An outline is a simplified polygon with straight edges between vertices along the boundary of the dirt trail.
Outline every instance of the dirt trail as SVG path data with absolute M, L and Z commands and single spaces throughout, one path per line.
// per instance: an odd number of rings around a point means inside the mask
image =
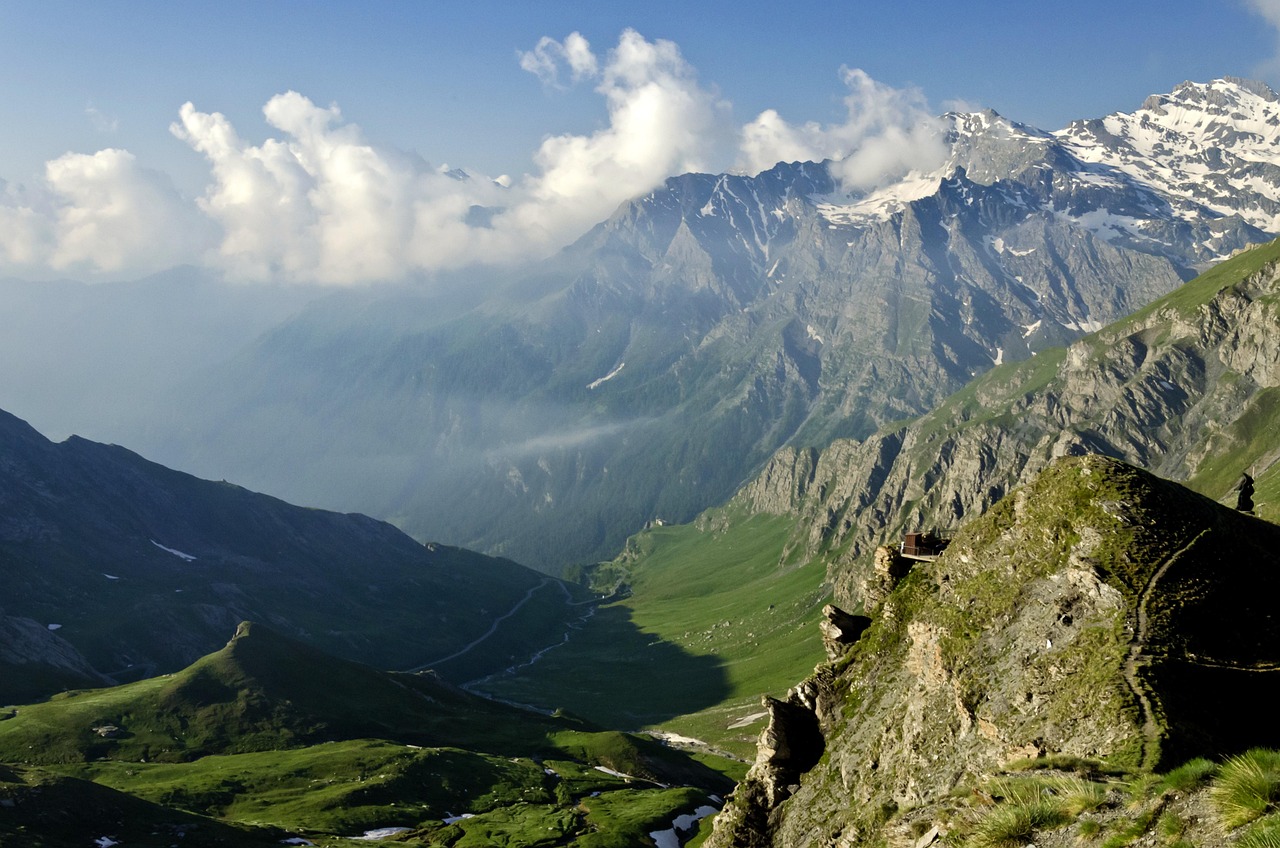
M 1156 723 L 1154 707 L 1137 675 L 1141 666 L 1141 656 L 1147 642 L 1149 621 L 1148 604 L 1156 586 L 1174 563 L 1210 531 L 1206 528 L 1180 549 L 1168 557 L 1147 582 L 1140 595 L 1137 611 L 1137 622 L 1134 635 L 1130 642 L 1128 656 L 1124 665 L 1124 679 L 1139 702 L 1143 715 L 1143 766 L 1149 768 L 1155 767 L 1154 760 L 1158 752 L 1159 729 Z

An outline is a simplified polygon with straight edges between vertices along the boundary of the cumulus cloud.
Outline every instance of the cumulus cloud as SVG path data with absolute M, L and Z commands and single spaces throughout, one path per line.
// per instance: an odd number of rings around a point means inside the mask
M 567 67 L 574 78 L 593 77 L 608 109 L 608 125 L 591 134 L 548 137 L 533 157 L 539 171 L 519 179 L 456 178 L 414 157 L 370 144 L 357 126 L 345 122 L 337 106 L 321 107 L 293 91 L 273 97 L 263 110 L 267 123 L 281 134 L 258 145 L 245 143 L 225 116 L 185 104 L 171 131 L 209 159 L 213 179 L 199 207 L 223 229 L 217 262 L 231 275 L 251 279 L 281 278 L 339 284 L 396 278 L 411 272 L 533 257 L 558 248 L 613 211 L 620 202 L 653 188 L 671 174 L 700 167 L 713 137 L 719 108 L 671 41 L 649 41 L 628 29 L 602 63 L 577 32 L 558 43 L 545 38 L 521 62 L 544 79 L 558 79 L 558 68 Z
M 837 159 L 834 171 L 848 189 L 866 191 L 915 171 L 933 170 L 942 164 L 946 154 L 941 125 L 928 109 L 926 99 L 918 89 L 898 89 L 876 81 L 861 69 L 841 68 L 841 79 L 850 91 L 843 100 L 847 115 L 843 123 L 827 126 L 812 121 L 798 126 L 788 123 L 775 110 L 767 110 L 742 129 L 738 169 L 755 174 L 781 161 Z
M 222 228 L 222 238 L 217 250 L 218 264 L 233 277 L 251 279 L 282 279 L 345 283 L 392 278 L 411 270 L 407 255 L 421 208 L 456 190 L 451 179 L 430 169 L 418 159 L 367 144 L 358 127 L 344 123 L 337 106 L 320 107 L 293 91 L 273 97 L 262 110 L 267 123 L 284 135 L 258 145 L 246 144 L 223 114 L 199 112 L 191 102 L 183 105 L 171 131 L 205 156 L 211 165 L 212 182 L 199 202 L 201 209 Z M 449 206 L 460 220 L 470 203 L 460 196 Z
M 6 186 L 0 196 L 0 265 L 12 272 L 39 272 L 43 269 L 89 275 L 147 273 L 187 262 L 197 261 L 213 234 L 206 220 L 180 196 L 166 175 L 140 166 L 133 155 L 124 150 L 107 149 L 91 154 L 69 153 L 47 163 L 43 181 L 30 189 Z
M 368 283 L 476 264 L 516 262 L 551 254 L 612 213 L 620 203 L 655 189 L 667 177 L 687 171 L 720 170 L 737 155 L 740 168 L 757 173 L 781 160 L 836 158 L 835 172 L 851 189 L 870 189 L 888 179 L 942 164 L 941 133 L 919 92 L 883 86 L 859 70 L 842 69 L 847 117 L 839 125 L 790 124 L 771 109 L 741 129 L 733 124 L 728 105 L 701 83 L 676 44 L 624 30 L 613 49 L 598 55 L 580 33 L 540 40 L 530 51 L 518 53 L 520 66 L 552 86 L 589 85 L 605 104 L 606 118 L 594 133 L 549 135 L 532 155 L 533 173 L 492 178 L 434 167 L 418 156 L 374 143 L 334 105 L 322 106 L 293 90 L 272 97 L 261 110 L 270 136 L 259 143 L 247 141 L 225 115 L 185 103 L 169 130 L 208 162 L 209 180 L 199 199 L 184 200 L 165 176 L 143 167 L 126 150 L 108 149 L 91 154 L 68 154 L 48 163 L 43 179 L 29 189 L 0 183 L 0 271 L 23 273 L 40 269 L 91 275 L 147 272 L 183 262 L 199 262 L 240 280 L 269 280 L 340 285 Z
M 696 74 L 672 41 L 648 41 L 633 30 L 626 30 L 605 60 L 596 89 L 607 101 L 609 125 L 589 136 L 563 135 L 545 139 L 534 157 L 541 172 L 524 183 L 525 197 L 494 221 L 496 227 L 508 227 L 535 241 L 557 241 L 572 232 L 579 232 L 608 215 L 621 201 L 645 193 L 673 174 L 706 168 L 716 142 L 724 107 L 697 82 Z M 580 68 L 596 64 L 579 58 Z

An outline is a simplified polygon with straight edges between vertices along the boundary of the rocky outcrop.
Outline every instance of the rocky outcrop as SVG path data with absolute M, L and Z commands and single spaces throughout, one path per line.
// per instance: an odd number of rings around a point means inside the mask
M 822 608 L 822 620 L 818 623 L 822 637 L 824 648 L 829 659 L 833 660 L 844 654 L 846 650 L 854 644 L 872 622 L 867 616 L 850 614 L 830 603 Z
M 824 742 L 815 712 L 794 700 L 780 700 L 765 695 L 761 702 L 768 713 L 768 723 L 761 736 L 754 768 L 754 777 L 765 787 L 765 796 L 771 806 L 776 806 L 797 791 L 800 776 L 816 765 L 823 752 Z
M 875 548 L 872 569 L 861 585 L 859 594 L 867 611 L 878 609 L 901 580 L 910 570 L 910 561 L 900 555 L 896 549 L 886 544 Z
M 873 624 L 847 655 L 791 691 L 801 704 L 810 690 L 826 748 L 821 760 L 784 788 L 759 761 L 716 825 L 709 846 L 849 846 L 874 844 L 896 827 L 893 810 L 911 808 L 912 823 L 938 824 L 949 793 L 958 785 L 990 774 L 1015 760 L 1058 754 L 1136 768 L 1175 763 L 1192 756 L 1280 743 L 1280 734 L 1265 708 L 1269 663 L 1280 660 L 1280 622 L 1273 622 L 1269 607 L 1280 587 L 1280 527 L 1253 519 L 1109 458 L 1089 456 L 1060 459 L 981 518 L 965 525 L 938 561 L 918 564 L 884 602 Z M 1231 692 L 1233 722 L 1222 722 L 1220 692 Z

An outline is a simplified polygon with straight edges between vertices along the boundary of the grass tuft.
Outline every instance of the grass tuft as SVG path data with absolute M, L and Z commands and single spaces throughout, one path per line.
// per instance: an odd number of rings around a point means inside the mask
M 1162 785 L 1167 790 L 1181 792 L 1188 792 L 1198 788 L 1208 781 L 1218 770 L 1217 764 L 1210 760 L 1202 758 L 1198 758 L 1189 761 L 1165 774 L 1162 779 Z
M 1247 829 L 1236 844 L 1238 848 L 1280 848 L 1280 816 L 1272 816 L 1261 819 Z
M 1102 831 L 1102 824 L 1094 819 L 1083 819 L 1079 821 L 1077 831 L 1079 837 L 1083 840 L 1091 840 L 1097 837 Z
M 1013 803 L 1003 804 L 992 809 L 978 822 L 970 837 L 969 848 L 1018 848 L 1032 841 L 1036 832 L 1063 826 L 1071 819 L 1053 803 L 1046 801 L 1029 803 Z
M 1099 809 L 1106 801 L 1106 785 L 1076 776 L 1062 776 L 1049 779 L 1047 784 L 1057 800 L 1059 808 L 1068 815 L 1075 817 L 1084 812 Z
M 1166 811 L 1157 821 L 1156 832 L 1167 845 L 1179 841 L 1186 829 L 1186 823 L 1181 817 L 1174 813 Z
M 1254 821 L 1274 809 L 1276 800 L 1280 800 L 1280 751 L 1252 749 L 1227 761 L 1220 770 L 1217 778 L 1210 789 L 1210 798 L 1224 827 L 1231 829 Z

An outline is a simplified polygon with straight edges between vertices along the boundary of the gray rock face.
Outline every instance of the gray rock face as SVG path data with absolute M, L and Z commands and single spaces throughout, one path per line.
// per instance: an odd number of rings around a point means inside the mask
M 9 677 L 20 677 L 30 670 L 68 685 L 89 686 L 109 685 L 108 679 L 98 673 L 73 645 L 45 625 L 26 617 L 5 615 L 0 608 L 0 668 L 9 667 Z M 11 697 L 43 694 L 37 688 L 16 686 L 10 691 L 6 691 L 4 695 Z
M 1274 245 L 1237 260 L 1238 273 L 1223 265 L 1221 289 L 1200 287 L 1201 295 L 1186 294 L 1019 367 L 989 376 L 917 422 L 858 442 L 838 440 L 815 456 L 782 450 L 737 498 L 749 509 L 778 515 L 792 511 L 804 517 L 796 543 L 828 557 L 837 603 L 874 605 L 883 592 L 873 588 L 887 581 L 875 574 L 889 567 L 887 560 L 868 570 L 864 560 L 879 544 L 896 541 L 906 529 L 931 525 L 945 531 L 984 511 L 1017 485 L 1034 477 L 1056 457 L 1103 452 L 1178 480 L 1200 480 L 1217 495 L 1227 498 L 1242 469 L 1221 464 L 1235 451 L 1235 463 L 1273 462 L 1273 451 L 1251 435 L 1270 414 L 1272 393 L 1280 384 L 1280 273 L 1272 263 L 1251 274 L 1247 269 L 1280 254 Z

